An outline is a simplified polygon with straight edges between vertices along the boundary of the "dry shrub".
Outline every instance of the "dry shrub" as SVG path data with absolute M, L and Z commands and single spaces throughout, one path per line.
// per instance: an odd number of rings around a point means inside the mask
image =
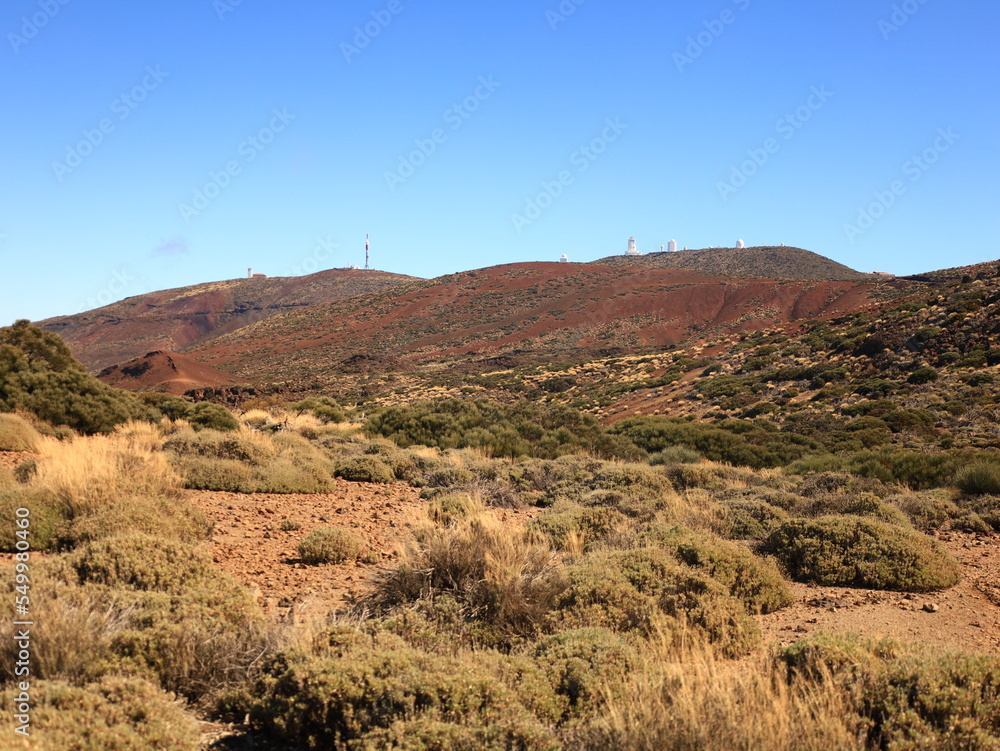
M 131 532 L 139 532 L 188 541 L 204 540 L 211 528 L 204 514 L 180 497 L 180 481 L 159 449 L 163 437 L 154 425 L 129 422 L 112 435 L 77 439 L 71 443 L 43 437 L 40 445 L 41 457 L 33 474 L 14 489 L 0 491 L 0 509 L 30 508 L 32 521 L 32 547 L 36 550 L 75 546 L 83 542 Z M 0 530 L 0 549 L 12 550 L 13 537 Z
M 331 487 L 330 463 L 320 450 L 303 437 L 292 433 L 282 433 L 271 436 L 243 425 L 240 430 L 231 432 L 179 430 L 165 442 L 164 447 L 189 488 L 245 493 L 326 493 Z
M 410 602 L 444 593 L 452 595 L 466 606 L 473 617 L 489 620 L 503 634 L 526 634 L 534 632 L 564 584 L 553 553 L 542 537 L 536 533 L 505 525 L 487 514 L 463 521 L 448 529 L 429 527 L 418 531 L 415 542 L 402 556 L 399 567 L 385 578 L 380 587 L 379 597 L 383 603 L 394 604 Z
M 43 617 L 47 626 L 33 634 L 35 676 L 79 682 L 110 673 L 138 675 L 157 681 L 162 687 L 206 704 L 242 683 L 271 643 L 272 635 L 259 608 L 245 588 L 213 566 L 210 554 L 183 543 L 134 534 L 89 544 L 71 554 L 37 563 L 33 567 L 32 611 L 39 623 Z M 13 603 L 14 579 L 10 570 L 0 576 L 2 600 Z M 0 643 L 0 659 L 12 667 L 13 638 Z M 0 636 L 8 636 L 5 625 Z
M 350 482 L 383 483 L 391 483 L 395 478 L 394 473 L 386 463 L 374 456 L 360 456 L 340 461 L 334 470 L 334 475 Z
M 430 519 L 439 526 L 444 527 L 455 526 L 464 520 L 483 516 L 485 512 L 485 505 L 478 493 L 454 493 L 439 496 L 429 503 L 427 507 L 427 513 Z
M 98 679 L 115 660 L 109 644 L 116 634 L 128 628 L 130 614 L 104 600 L 97 591 L 70 584 L 72 573 L 62 559 L 52 559 L 32 566 L 33 588 L 31 598 L 32 620 L 46 626 L 32 631 L 32 673 L 35 678 L 65 680 L 77 685 Z M 7 682 L 19 680 L 14 674 L 17 649 L 14 642 L 15 629 L 12 618 L 5 618 L 0 621 L 0 677 Z M 13 592 L 13 579 L 5 577 L 0 590 Z
M 849 712 L 850 703 L 844 692 L 830 681 L 789 683 L 787 669 L 772 657 L 738 662 L 721 661 L 711 648 L 695 644 L 678 651 L 670 638 L 660 638 L 646 659 L 645 664 L 628 679 L 624 689 L 610 683 L 608 705 L 587 725 L 582 727 L 565 747 L 589 751 L 657 751 L 667 749 L 682 751 L 721 751 L 767 749 L 771 751 L 812 751 L 816 749 L 862 749 L 856 733 L 860 724 Z
M 362 549 L 362 543 L 355 537 L 344 530 L 328 528 L 319 528 L 310 533 L 299 545 L 298 550 L 303 563 L 314 565 L 327 563 L 342 564 L 357 557 Z
M 29 421 L 17 414 L 9 413 L 0 413 L 0 451 L 37 451 L 41 438 L 39 434 L 32 426 Z
M 198 725 L 170 695 L 141 679 L 110 676 L 81 688 L 62 681 L 41 680 L 31 682 L 31 740 L 26 739 L 23 746 L 17 745 L 17 737 L 8 727 L 5 748 L 30 748 L 36 751 L 88 751 L 92 749 L 112 749 L 116 751 L 196 751 L 199 747 L 200 734 Z M 0 693 L 5 706 L 11 707 L 19 691 L 13 685 Z

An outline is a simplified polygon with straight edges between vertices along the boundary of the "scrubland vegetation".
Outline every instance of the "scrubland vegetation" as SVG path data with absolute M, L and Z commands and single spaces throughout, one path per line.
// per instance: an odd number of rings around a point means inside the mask
M 608 428 L 570 407 L 438 399 L 359 414 L 326 397 L 289 404 L 261 403 L 238 414 L 173 398 L 138 398 L 114 392 L 103 413 L 92 403 L 56 414 L 22 396 L 1 405 L 0 450 L 33 452 L 15 471 L 0 474 L 0 516 L 10 521 L 17 507 L 32 510 L 32 576 L 32 614 L 40 625 L 33 643 L 34 736 L 41 748 L 197 749 L 193 715 L 240 723 L 248 715 L 256 736 L 288 749 L 816 749 L 1000 748 L 1000 659 L 927 650 L 918 645 L 822 634 L 780 650 L 764 644 L 753 616 L 788 606 L 791 580 L 908 592 L 941 590 L 958 582 L 959 564 L 927 533 L 946 528 L 1000 531 L 1000 467 L 987 452 L 897 447 L 885 451 L 874 436 L 851 444 L 857 433 L 892 436 L 894 421 L 859 412 L 857 430 L 789 432 L 756 420 L 701 422 L 645 416 Z M 205 544 L 211 525 L 186 499 L 186 490 L 283 493 L 328 493 L 337 479 L 419 487 L 428 520 L 355 608 L 317 621 L 274 623 L 247 590 L 217 568 Z M 25 372 L 87 375 L 65 358 L 59 342 L 23 327 L 4 331 L 0 399 L 24 393 Z M 332 524 L 302 538 L 299 553 L 308 565 L 331 565 L 366 557 L 364 541 Z M 13 693 L 13 570 L 0 570 L 0 668 L 8 704 Z M 536 510 L 527 526 L 501 523 L 498 510 L 529 507 Z M 14 551 L 13 524 L 0 525 L 0 550 Z

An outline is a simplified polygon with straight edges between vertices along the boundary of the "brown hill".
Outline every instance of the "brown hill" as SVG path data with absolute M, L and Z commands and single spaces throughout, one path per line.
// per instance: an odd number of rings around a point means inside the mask
M 868 278 L 852 281 L 729 279 L 694 271 L 604 264 L 520 263 L 465 272 L 374 295 L 320 305 L 274 317 L 190 348 L 189 352 L 204 361 L 254 381 L 312 380 L 318 383 L 353 369 L 359 358 L 368 363 L 391 362 L 385 369 L 399 370 L 420 362 L 505 359 L 510 362 L 539 363 L 604 353 L 633 352 L 673 345 L 695 336 L 757 329 L 813 318 L 837 315 L 873 307 L 888 284 L 907 285 Z
M 599 259 L 593 263 L 632 267 L 685 269 L 726 275 L 736 277 L 758 277 L 776 279 L 804 279 L 848 281 L 870 278 L 870 275 L 859 272 L 825 257 L 804 249 L 784 246 L 760 246 L 749 248 L 721 248 L 652 253 L 633 257 L 621 255 Z
M 38 326 L 61 335 L 78 359 L 95 371 L 139 356 L 152 350 L 174 351 L 278 314 L 320 303 L 362 295 L 369 295 L 417 280 L 413 277 L 378 271 L 337 269 L 319 272 L 308 276 L 225 280 L 134 296 L 107 306 L 75 315 L 52 318 L 39 322 Z
M 106 368 L 97 375 L 99 379 L 115 387 L 132 390 L 153 390 L 179 395 L 196 388 L 232 386 L 246 382 L 242 379 L 200 362 L 186 355 L 173 352 L 153 351 L 131 361 Z

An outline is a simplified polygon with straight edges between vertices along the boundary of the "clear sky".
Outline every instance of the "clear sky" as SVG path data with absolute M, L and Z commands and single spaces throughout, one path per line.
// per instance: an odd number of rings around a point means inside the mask
M 863 271 L 910 273 L 1000 258 L 998 195 L 1000 164 L 1000 5 L 993 0 L 710 0 L 610 2 L 599 0 L 508 0 L 503 3 L 280 0 L 5 0 L 0 11 L 0 324 L 75 312 L 152 290 L 246 275 L 247 267 L 274 276 L 363 263 L 365 234 L 371 233 L 373 268 L 427 277 L 495 264 L 534 260 L 586 261 L 625 250 L 630 234 L 647 253 L 675 238 L 682 247 L 785 244 L 804 247 Z

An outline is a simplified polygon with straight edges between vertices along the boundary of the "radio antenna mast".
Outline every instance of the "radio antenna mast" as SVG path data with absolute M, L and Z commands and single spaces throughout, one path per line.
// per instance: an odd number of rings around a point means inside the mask
M 366 251 L 365 270 L 370 270 L 369 256 L 370 244 L 369 236 L 370 235 L 366 234 Z

